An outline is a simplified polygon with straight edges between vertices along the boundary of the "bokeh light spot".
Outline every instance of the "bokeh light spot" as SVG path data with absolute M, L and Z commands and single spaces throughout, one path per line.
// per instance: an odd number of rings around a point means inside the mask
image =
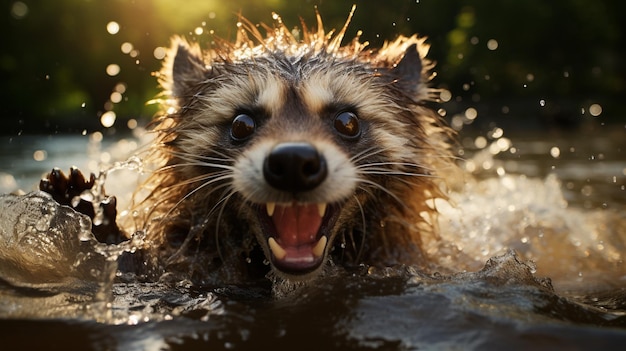
M 17 2 L 14 2 L 11 8 L 11 15 L 16 19 L 23 19 L 28 14 L 29 10 L 28 6 L 23 2 L 19 1 L 15 1 Z
M 107 128 L 111 127 L 114 125 L 116 118 L 116 113 L 112 111 L 108 111 L 101 115 L 100 121 L 103 126 Z
M 106 68 L 106 73 L 110 76 L 115 76 L 119 74 L 121 70 L 120 66 L 116 64 L 109 64 Z
M 591 106 L 590 104 L 589 110 L 588 110 L 591 115 L 595 117 L 599 116 L 602 112 L 602 108 L 601 105 L 597 104 L 592 104 Z
M 114 35 L 118 33 L 120 29 L 120 25 L 117 22 L 113 21 L 109 21 L 111 22 L 108 22 L 106 28 L 108 33 L 112 35 Z

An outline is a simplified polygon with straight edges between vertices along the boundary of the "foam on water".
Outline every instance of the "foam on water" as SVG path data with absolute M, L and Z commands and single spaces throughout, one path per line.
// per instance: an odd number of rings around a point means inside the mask
M 537 275 L 551 277 L 557 286 L 572 288 L 579 287 L 589 288 L 591 284 L 604 284 L 622 286 L 626 278 L 626 268 L 623 263 L 626 250 L 626 219 L 621 212 L 602 210 L 585 210 L 569 206 L 564 197 L 561 184 L 554 174 L 544 179 L 531 178 L 521 175 L 504 175 L 493 178 L 468 181 L 460 191 L 451 194 L 451 202 L 439 201 L 436 205 L 441 214 L 439 218 L 440 237 L 430 242 L 427 251 L 431 259 L 452 270 L 464 269 L 474 271 L 480 268 L 489 257 L 502 254 L 508 250 L 514 250 L 525 259 L 535 263 Z

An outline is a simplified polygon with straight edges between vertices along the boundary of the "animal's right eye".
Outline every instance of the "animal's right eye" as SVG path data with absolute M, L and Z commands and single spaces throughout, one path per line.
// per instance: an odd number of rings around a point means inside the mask
M 358 117 L 355 113 L 349 111 L 345 111 L 338 114 L 335 118 L 333 126 L 344 138 L 351 139 L 356 139 L 360 136 L 361 132 L 361 128 Z
M 241 141 L 245 140 L 251 136 L 254 132 L 256 128 L 256 123 L 253 117 L 247 114 L 238 114 L 233 120 L 231 127 L 230 133 L 233 140 L 237 141 Z

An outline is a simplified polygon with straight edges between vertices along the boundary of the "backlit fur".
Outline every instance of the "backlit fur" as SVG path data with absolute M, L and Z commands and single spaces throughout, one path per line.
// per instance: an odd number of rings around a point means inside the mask
M 449 131 L 441 122 L 439 116 L 424 105 L 426 101 L 437 99 L 437 91 L 428 87 L 432 65 L 425 57 L 428 50 L 423 38 L 401 36 L 379 49 L 370 49 L 357 38 L 341 46 L 346 27 L 335 34 L 325 32 L 319 15 L 316 29 L 310 31 L 303 22 L 300 34 L 290 31 L 276 14 L 274 26 L 263 26 L 266 36 L 244 19 L 239 22 L 236 42 L 217 40 L 214 49 L 203 51 L 195 44 L 178 37 L 174 38 L 163 69 L 158 76 L 164 91 L 159 101 L 164 111 L 153 123 L 156 140 L 149 159 L 157 168 L 139 193 L 134 219 L 138 229 L 145 229 L 152 247 L 156 247 L 153 257 L 166 269 L 188 272 L 193 279 L 209 283 L 220 281 L 238 282 L 266 274 L 271 268 L 267 262 L 268 252 L 254 208 L 267 202 L 336 203 L 340 209 L 327 252 L 327 262 L 317 271 L 297 277 L 276 272 L 284 280 L 310 280 L 331 266 L 364 264 L 380 266 L 424 263 L 420 248 L 421 238 L 435 234 L 429 218 L 435 214 L 433 198 L 445 198 L 442 179 L 452 167 L 448 143 Z M 328 178 L 314 190 L 290 194 L 274 189 L 263 180 L 262 162 L 274 145 L 282 141 L 309 142 L 324 156 L 328 164 Z M 364 128 L 357 141 L 340 138 L 331 126 L 334 112 L 346 108 L 356 112 Z M 235 143 L 230 136 L 230 127 L 234 117 L 243 112 L 260 115 L 262 122 L 250 139 Z

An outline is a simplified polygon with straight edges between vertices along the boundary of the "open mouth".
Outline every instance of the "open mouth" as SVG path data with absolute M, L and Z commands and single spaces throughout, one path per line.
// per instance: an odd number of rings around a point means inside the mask
M 320 267 L 324 260 L 330 239 L 330 233 L 332 226 L 336 219 L 336 206 L 328 204 L 300 204 L 296 203 L 284 204 L 268 203 L 258 208 L 259 216 L 271 255 L 270 259 L 274 267 L 285 273 L 299 275 L 310 273 Z

